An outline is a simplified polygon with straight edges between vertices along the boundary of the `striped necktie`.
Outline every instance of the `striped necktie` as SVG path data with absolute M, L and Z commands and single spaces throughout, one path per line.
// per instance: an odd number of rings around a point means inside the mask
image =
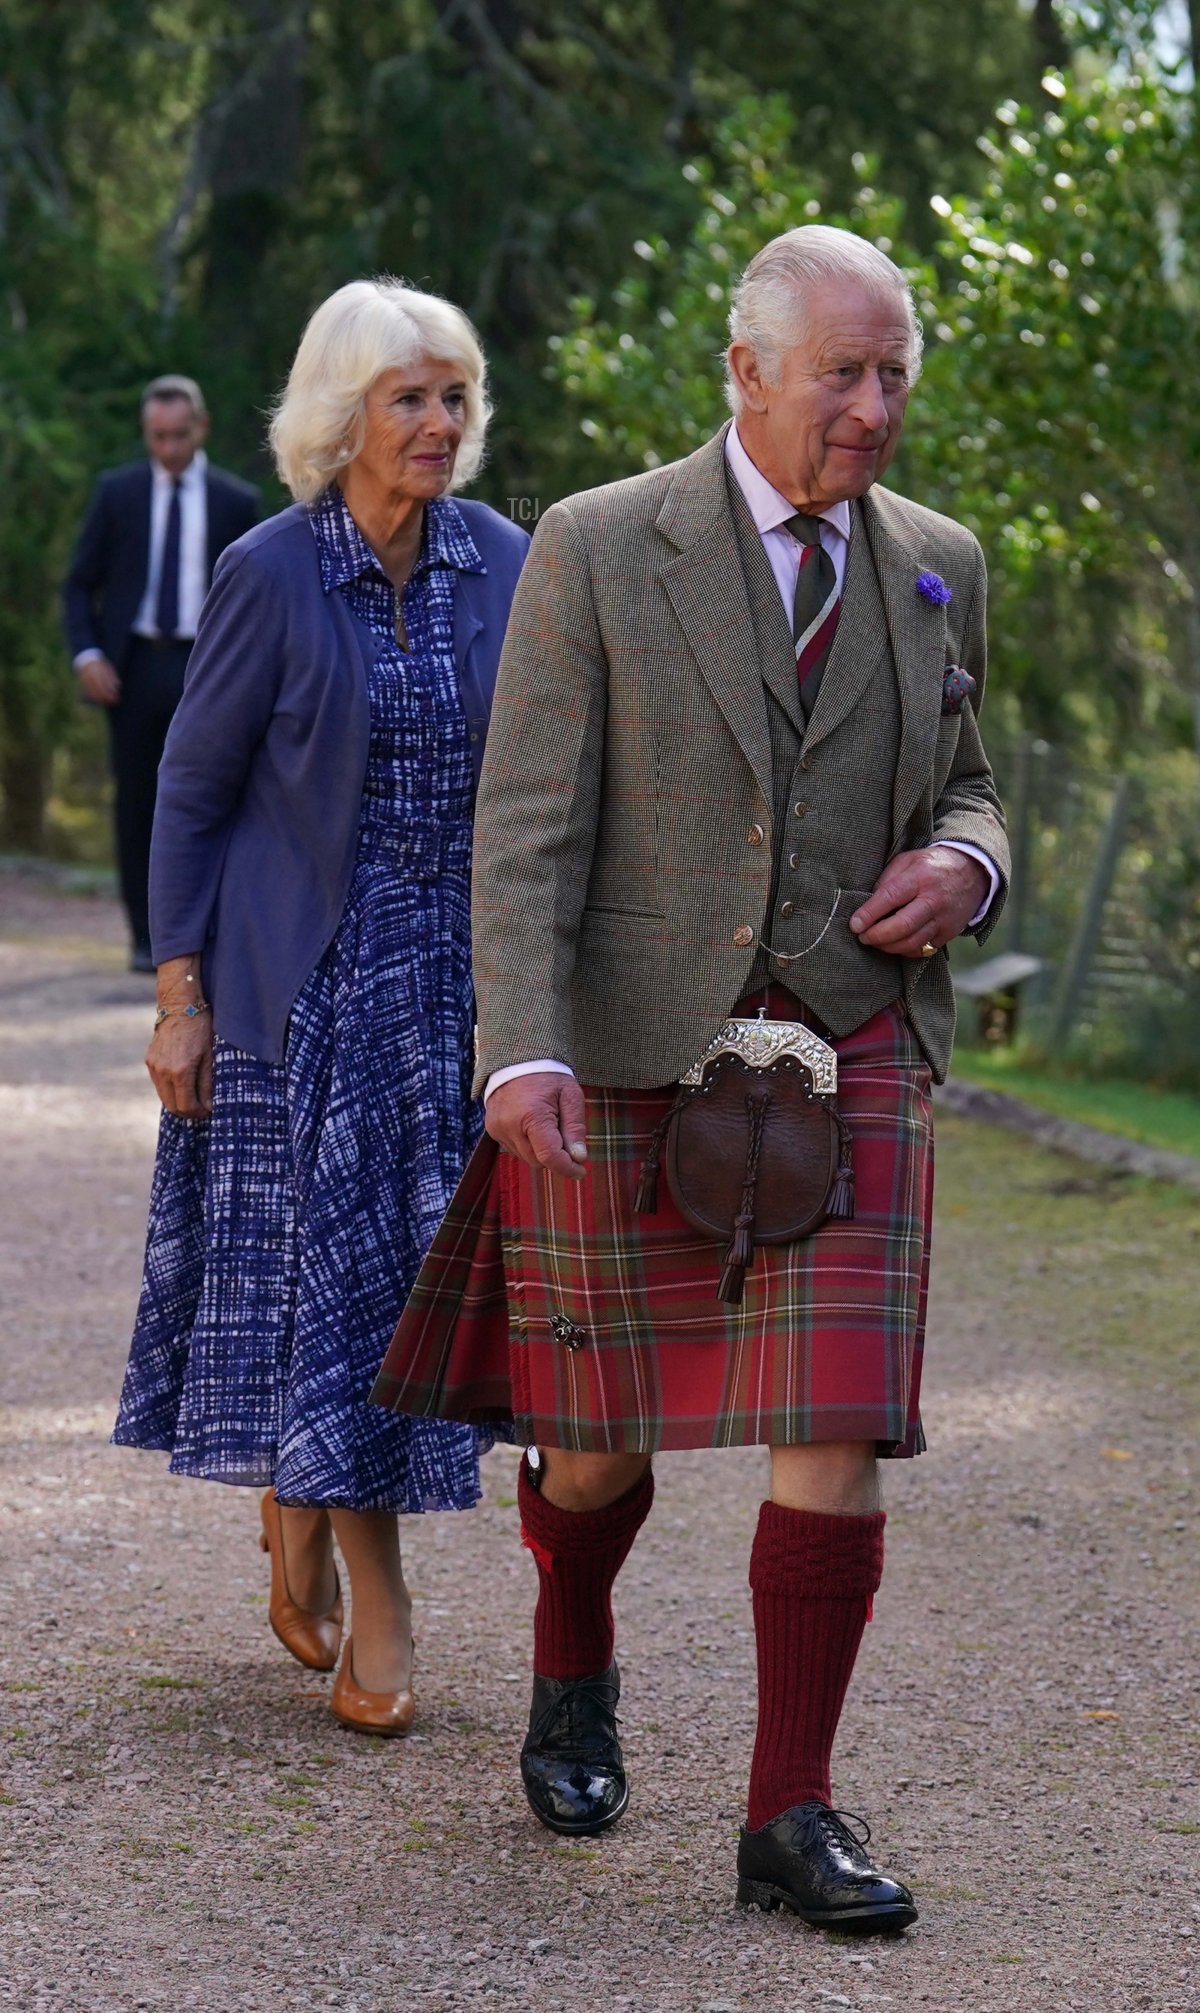
M 810 717 L 836 630 L 841 607 L 834 560 L 820 543 L 818 518 L 797 513 L 782 525 L 802 546 L 793 610 L 793 635 L 801 702 L 806 718 Z

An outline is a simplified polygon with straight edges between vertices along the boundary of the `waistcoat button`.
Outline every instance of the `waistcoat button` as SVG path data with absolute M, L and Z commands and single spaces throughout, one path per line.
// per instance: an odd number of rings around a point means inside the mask
M 751 827 L 747 837 L 748 844 L 752 847 L 757 847 L 763 845 L 765 838 L 765 830 L 760 824 L 756 823 Z
M 794 806 L 794 810 L 795 816 L 799 819 L 805 816 L 808 808 L 807 803 L 803 800 L 798 800 Z
M 798 852 L 792 851 L 788 857 L 788 864 L 790 868 L 794 870 L 799 867 L 801 857 Z
M 736 927 L 733 933 L 733 944 L 740 948 L 750 947 L 754 940 L 754 930 L 746 924 Z
M 782 903 L 780 911 L 781 915 L 785 918 L 791 918 L 795 913 L 795 903 L 789 900 Z

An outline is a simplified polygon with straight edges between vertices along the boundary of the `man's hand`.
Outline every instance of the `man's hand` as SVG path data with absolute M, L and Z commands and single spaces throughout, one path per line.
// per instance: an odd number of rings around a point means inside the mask
M 864 944 L 904 958 L 920 957 L 928 944 L 938 948 L 957 937 L 983 904 L 992 882 L 982 863 L 947 845 L 937 845 L 895 856 L 885 868 L 870 898 L 850 917 L 850 928 Z
M 106 657 L 98 656 L 87 661 L 78 671 L 79 687 L 84 698 L 100 705 L 111 707 L 119 702 L 121 695 L 121 681 L 115 668 Z
M 499 1145 L 529 1165 L 580 1181 L 586 1173 L 586 1115 L 584 1093 L 576 1079 L 561 1072 L 539 1071 L 505 1081 L 486 1102 L 485 1129 Z

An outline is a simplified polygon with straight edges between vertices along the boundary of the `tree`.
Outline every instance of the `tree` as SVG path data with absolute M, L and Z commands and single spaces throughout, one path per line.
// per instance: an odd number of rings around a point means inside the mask
M 1186 732 L 1186 699 L 1200 705 L 1195 616 L 1200 575 L 1195 474 L 1200 437 L 1184 386 L 1196 380 L 1195 159 L 1180 101 L 1163 80 L 1145 73 L 1078 89 L 1051 75 L 1043 113 L 1005 101 L 983 146 L 991 172 L 976 196 L 933 200 L 946 232 L 936 270 L 903 251 L 903 215 L 867 182 L 840 220 L 892 252 L 913 280 L 931 341 L 925 378 L 916 391 L 908 434 L 889 480 L 979 532 L 993 567 L 992 629 L 1002 654 L 1002 720 L 1119 749 L 1130 736 L 1145 742 Z M 722 417 L 717 368 L 732 281 L 752 251 L 774 232 L 824 213 L 821 188 L 795 166 L 795 133 L 784 104 L 747 103 L 720 129 L 713 159 L 684 168 L 695 195 L 692 224 L 680 245 L 645 239 L 605 314 L 586 296 L 554 351 L 560 380 L 579 412 L 595 475 L 615 473 L 688 451 Z
M 1040 698 L 1043 719 L 1063 716 L 1062 664 L 1047 662 L 1047 640 L 1061 633 L 1064 582 L 1075 604 L 1074 644 L 1092 660 L 1093 675 L 1071 677 L 1118 741 L 1142 728 L 1161 736 L 1184 729 L 1189 706 L 1200 743 L 1200 518 L 1195 489 L 1200 430 L 1186 387 L 1198 369 L 1196 249 L 1197 165 L 1187 105 L 1163 80 L 1145 71 L 1078 89 L 1051 74 L 1046 112 L 1002 103 L 996 140 L 986 140 L 992 173 L 976 198 L 934 201 L 944 223 L 944 292 L 925 393 L 930 422 L 918 430 L 910 463 L 925 493 L 978 530 L 997 563 L 1001 623 L 1007 625 L 1027 694 Z M 1171 654 L 1165 679 L 1155 645 Z
M 881 184 L 904 198 L 926 251 L 939 229 L 927 197 L 940 188 L 972 188 L 985 168 L 973 141 L 996 98 L 1018 91 L 1029 66 L 1029 27 L 1021 0 L 920 0 L 879 30 L 875 0 L 791 0 L 763 35 L 743 0 L 394 0 L 385 8 L 344 0 L 8 0 L 0 15 L 0 417 L 4 424 L 0 551 L 12 589 L 0 614 L 0 784 L 6 845 L 40 844 L 52 766 L 99 747 L 99 721 L 80 717 L 57 627 L 55 586 L 94 471 L 136 450 L 136 394 L 147 376 L 170 367 L 196 374 L 210 396 L 216 456 L 269 483 L 263 419 L 309 311 L 332 287 L 368 271 L 392 270 L 458 299 L 479 323 L 492 363 L 498 411 L 481 491 L 496 502 L 521 491 L 547 499 L 579 484 L 594 459 L 591 443 L 564 420 L 561 385 L 547 366 L 546 337 L 568 323 L 572 296 L 604 297 L 621 279 L 631 241 L 673 245 L 688 234 L 697 191 L 679 172 L 690 161 L 709 174 L 731 106 L 747 94 L 780 90 L 793 118 L 798 178 L 825 204 L 853 214 L 860 180 L 853 155 L 879 156 Z

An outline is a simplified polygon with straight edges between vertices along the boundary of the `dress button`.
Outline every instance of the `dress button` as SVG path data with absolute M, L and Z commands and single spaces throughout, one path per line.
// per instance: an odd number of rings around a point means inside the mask
M 808 806 L 805 800 L 798 800 L 794 806 L 794 810 L 795 816 L 799 819 L 804 817 L 807 813 Z
M 781 916 L 785 918 L 791 918 L 795 913 L 795 903 L 789 900 L 783 903 L 780 910 Z
M 746 924 L 736 927 L 733 933 L 733 944 L 740 948 L 750 947 L 754 940 L 754 930 Z
M 765 831 L 761 824 L 754 823 L 747 836 L 747 843 L 752 847 L 757 847 L 763 845 L 765 838 Z

